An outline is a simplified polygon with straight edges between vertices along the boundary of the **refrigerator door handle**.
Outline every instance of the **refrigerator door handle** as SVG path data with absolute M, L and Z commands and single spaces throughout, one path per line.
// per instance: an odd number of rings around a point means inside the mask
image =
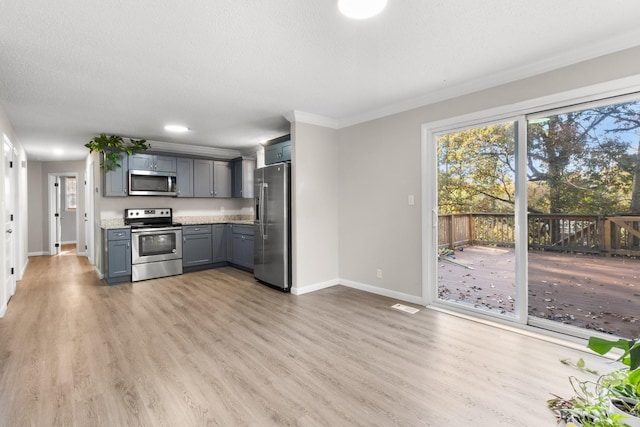
M 267 193 L 268 183 L 264 182 L 261 186 L 260 205 L 261 215 L 260 226 L 260 230 L 263 240 L 266 240 L 268 237 L 266 233 L 265 198 Z

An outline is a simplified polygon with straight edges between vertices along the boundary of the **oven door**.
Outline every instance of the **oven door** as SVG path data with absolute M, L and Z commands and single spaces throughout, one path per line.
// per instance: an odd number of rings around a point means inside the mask
M 155 229 L 144 229 L 132 230 L 131 234 L 132 238 L 132 264 L 137 264 L 178 259 L 182 259 L 182 232 L 181 228 L 157 228 Z

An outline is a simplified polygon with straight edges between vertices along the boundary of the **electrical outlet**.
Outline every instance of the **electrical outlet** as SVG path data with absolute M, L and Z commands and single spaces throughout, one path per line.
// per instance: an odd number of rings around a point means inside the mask
M 379 269 L 379 267 L 376 271 L 376 276 L 378 279 L 382 279 L 382 269 Z

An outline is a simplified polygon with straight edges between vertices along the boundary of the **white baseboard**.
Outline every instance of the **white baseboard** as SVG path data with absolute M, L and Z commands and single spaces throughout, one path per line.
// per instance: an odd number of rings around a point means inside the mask
M 302 287 L 291 287 L 291 293 L 295 295 L 301 295 L 338 285 L 341 285 L 371 293 L 388 297 L 407 302 L 420 305 L 423 305 L 422 297 L 412 295 L 390 290 L 361 283 L 345 279 L 338 278 L 323 282 Z
M 59 243 L 62 245 L 69 244 L 75 244 L 78 242 L 76 241 L 64 241 Z
M 96 274 L 101 281 L 104 277 L 103 275 L 97 267 L 97 266 L 94 265 L 94 270 L 96 273 Z
M 423 305 L 422 297 L 416 296 L 387 289 L 374 286 L 353 281 L 344 279 L 339 279 L 340 284 L 348 287 L 376 294 L 419 305 Z
M 7 306 L 6 301 L 0 308 L 0 318 L 4 317 L 4 314 L 5 316 L 7 310 Z
M 82 256 L 87 257 L 87 252 L 83 252 L 85 251 L 81 252 L 77 252 L 77 254 L 76 252 L 77 256 Z
M 43 251 L 41 252 L 28 252 L 28 256 L 38 256 L 49 255 L 49 252 L 47 251 Z
M 334 279 L 327 281 L 302 287 L 291 287 L 291 293 L 295 295 L 301 295 L 334 286 L 340 284 L 339 279 Z

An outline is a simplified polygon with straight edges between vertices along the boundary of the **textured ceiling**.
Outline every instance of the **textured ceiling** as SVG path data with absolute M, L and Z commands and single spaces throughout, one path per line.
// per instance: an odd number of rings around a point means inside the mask
M 339 127 L 420 102 L 425 103 L 520 78 L 585 59 L 640 44 L 640 2 L 633 0 L 483 0 L 390 0 L 382 15 L 366 21 L 353 21 L 339 15 L 336 0 L 138 0 L 134 1 L 114 0 L 0 0 L 0 100 L 31 160 L 82 159 L 87 153 L 82 144 L 101 132 L 145 139 L 224 148 L 245 149 L 288 131 L 288 123 L 282 115 L 294 109 L 333 119 Z M 166 123 L 182 123 L 193 130 L 187 134 L 171 135 L 162 130 Z M 62 157 L 52 154 L 54 146 L 66 150 Z

